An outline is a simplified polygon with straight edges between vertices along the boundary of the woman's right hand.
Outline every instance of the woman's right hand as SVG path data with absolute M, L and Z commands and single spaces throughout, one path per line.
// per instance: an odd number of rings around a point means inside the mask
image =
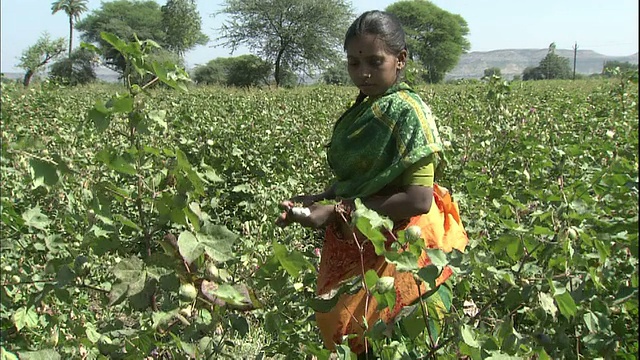
M 309 214 L 296 214 L 291 211 L 294 205 L 293 201 L 289 200 L 285 200 L 278 205 L 283 211 L 276 220 L 277 225 L 284 228 L 294 222 L 298 223 L 304 227 L 317 228 L 323 227 L 335 219 L 334 205 L 328 205 L 312 204 L 309 206 L 304 206 L 309 209 Z

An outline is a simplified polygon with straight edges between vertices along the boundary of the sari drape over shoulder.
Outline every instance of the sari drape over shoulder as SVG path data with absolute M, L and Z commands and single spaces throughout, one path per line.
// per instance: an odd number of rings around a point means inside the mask
M 425 157 L 434 156 L 437 166 L 436 175 L 446 161 L 434 118 L 429 108 L 415 92 L 405 84 L 401 83 L 394 86 L 381 96 L 367 99 L 359 104 L 352 106 L 336 123 L 327 152 L 328 161 L 336 178 L 335 188 L 338 198 L 362 198 L 374 195 L 390 184 L 408 168 Z M 363 256 L 364 264 L 360 262 L 360 252 L 351 232 L 339 221 L 327 226 L 321 257 L 317 288 L 317 295 L 323 295 L 338 287 L 340 282 L 370 269 L 374 269 L 379 277 L 390 276 L 395 278 L 396 305 L 378 312 L 375 298 L 371 297 L 366 305 L 368 296 L 364 289 L 352 295 L 343 294 L 334 308 L 327 313 L 316 312 L 316 320 L 326 347 L 333 350 L 346 334 L 357 334 L 348 342 L 353 352 L 360 353 L 364 351 L 362 318 L 371 326 L 379 319 L 390 322 L 404 306 L 412 304 L 426 291 L 424 284 L 419 292 L 412 274 L 396 271 L 395 265 L 386 262 L 384 256 L 377 256 L 370 242 L 365 243 Z M 414 225 L 421 228 L 426 247 L 450 251 L 454 248 L 463 251 L 469 241 L 459 216 L 458 207 L 444 187 L 434 184 L 434 198 L 430 212 L 394 223 L 393 233 Z M 447 266 L 436 281 L 438 287 L 453 274 Z M 430 261 L 424 250 L 419 260 L 419 266 L 427 266 Z M 360 244 L 365 240 L 362 234 L 356 232 Z

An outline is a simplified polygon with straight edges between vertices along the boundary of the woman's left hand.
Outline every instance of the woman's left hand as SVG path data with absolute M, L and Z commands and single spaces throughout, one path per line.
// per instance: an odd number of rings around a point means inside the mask
M 295 214 L 289 210 L 294 206 L 293 201 L 287 200 L 282 202 L 279 206 L 283 211 L 276 220 L 277 225 L 284 228 L 294 222 L 298 223 L 304 227 L 319 228 L 325 226 L 335 219 L 334 205 L 328 205 L 314 204 L 309 206 L 308 208 L 310 212 L 308 215 L 300 214 Z

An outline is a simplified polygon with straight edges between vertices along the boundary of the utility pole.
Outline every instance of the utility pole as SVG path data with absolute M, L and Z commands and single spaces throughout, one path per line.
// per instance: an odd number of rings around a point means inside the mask
M 573 48 L 574 52 L 574 56 L 573 73 L 573 80 L 575 80 L 576 70 L 576 64 L 577 52 L 578 46 L 576 41 L 575 44 Z

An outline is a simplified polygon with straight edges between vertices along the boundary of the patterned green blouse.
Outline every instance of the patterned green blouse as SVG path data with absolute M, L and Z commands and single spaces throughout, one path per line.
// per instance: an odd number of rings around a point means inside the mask
M 443 146 L 430 108 L 425 104 L 417 93 L 404 83 L 398 83 L 379 96 L 370 97 L 348 109 L 335 124 L 331 140 L 327 152 L 328 161 L 336 179 L 335 189 L 337 196 L 345 198 L 367 197 L 375 194 L 389 185 L 406 184 L 405 172 L 412 174 L 431 163 L 435 164 L 437 174 L 446 162 L 443 152 Z

